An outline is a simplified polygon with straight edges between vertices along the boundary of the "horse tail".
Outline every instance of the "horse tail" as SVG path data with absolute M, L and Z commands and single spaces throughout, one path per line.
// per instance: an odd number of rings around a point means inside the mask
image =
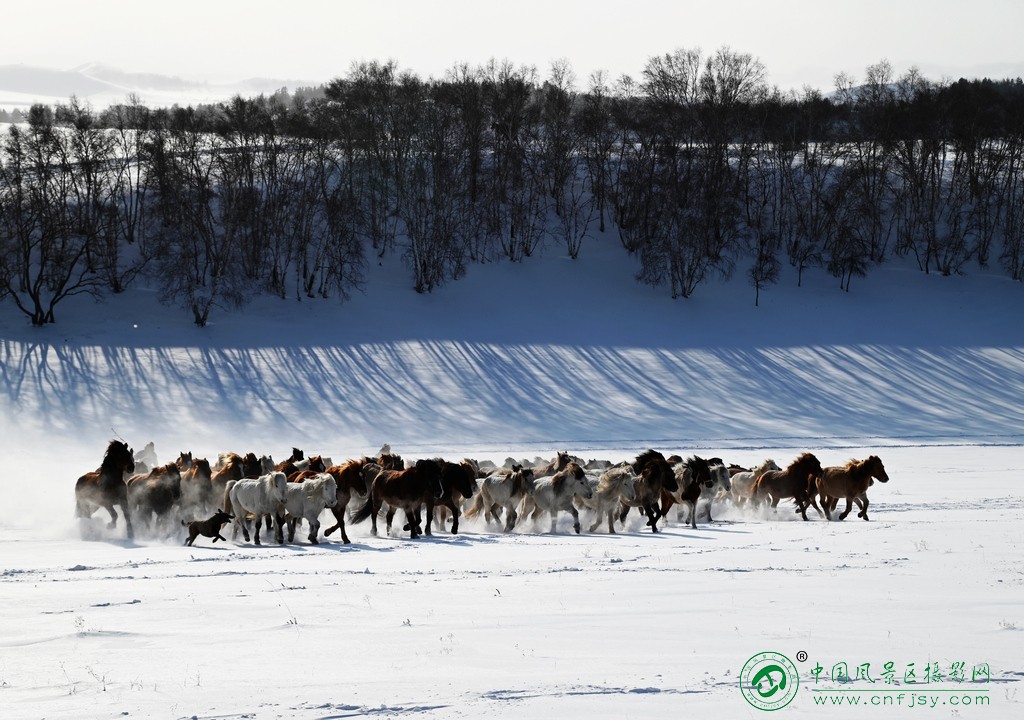
M 238 508 L 234 507 L 231 502 L 231 490 L 238 481 L 239 480 L 228 480 L 224 487 L 224 509 L 231 513 L 233 515 L 239 515 Z
M 368 496 L 365 502 L 357 509 L 349 514 L 349 522 L 356 523 L 361 522 L 369 518 L 373 512 L 372 501 L 372 496 Z
M 463 518 L 474 518 L 483 510 L 483 494 L 482 489 L 474 494 L 471 504 L 463 513 Z

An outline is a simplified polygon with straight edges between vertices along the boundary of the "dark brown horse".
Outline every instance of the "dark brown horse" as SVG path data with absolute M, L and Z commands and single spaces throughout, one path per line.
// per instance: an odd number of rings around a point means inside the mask
M 325 472 L 327 468 L 321 456 L 317 455 L 305 461 L 296 462 L 292 461 L 288 461 L 279 465 L 280 471 L 285 473 L 290 482 L 301 473 L 307 473 L 316 474 Z M 305 475 L 302 477 L 309 477 Z
M 127 480 L 128 501 L 136 521 L 142 518 L 148 523 L 152 520 L 159 522 L 165 520 L 171 511 L 179 504 L 181 497 L 181 473 L 175 462 L 156 467 L 147 473 L 134 475 Z
M 810 503 L 817 508 L 813 494 L 820 494 L 826 517 L 831 520 L 831 514 L 836 508 L 839 498 L 846 498 L 846 507 L 839 517 L 841 521 L 850 513 L 852 504 L 855 500 L 861 509 L 857 516 L 867 520 L 867 509 L 869 504 L 866 493 L 868 488 L 873 484 L 873 478 L 885 483 L 889 478 L 880 458 L 873 454 L 863 461 L 851 460 L 844 466 L 825 467 L 821 476 L 816 481 Z
M 396 509 L 404 510 L 409 523 L 410 537 L 415 538 L 421 535 L 422 531 L 417 521 L 419 509 L 425 505 L 425 518 L 432 518 L 434 500 L 441 495 L 441 467 L 435 460 L 422 459 L 416 461 L 414 467 L 399 471 L 391 470 L 382 470 L 372 482 L 368 500 L 349 517 L 350 522 L 359 522 L 369 517 L 372 523 L 372 533 L 377 536 L 377 516 L 385 502 L 389 507 L 386 516 L 386 529 L 389 534 Z
M 619 523 L 624 523 L 631 507 L 636 507 L 648 517 L 647 524 L 653 532 L 657 533 L 657 522 L 661 516 L 659 505 L 664 491 L 677 492 L 679 487 L 672 467 L 660 452 L 649 449 L 639 455 L 632 465 L 633 470 L 637 477 L 635 484 L 635 498 L 632 500 L 620 499 Z
M 442 467 L 441 483 L 442 489 L 441 497 L 435 501 L 435 507 L 437 511 L 437 520 L 440 530 L 445 527 L 444 509 L 450 510 L 452 517 L 452 534 L 458 534 L 460 514 L 460 506 L 463 499 L 470 499 L 477 491 L 477 470 L 471 462 L 464 460 L 458 464 L 438 459 Z M 428 517 L 426 528 L 426 534 L 430 535 L 430 518 Z
M 821 477 L 823 470 L 818 459 L 811 453 L 804 453 L 799 456 L 784 470 L 769 470 L 762 474 L 754 483 L 751 499 L 753 506 L 757 507 L 770 496 L 772 500 L 771 507 L 775 510 L 781 498 L 793 498 L 803 519 L 807 521 L 806 510 L 810 503 L 809 488 L 814 486 L 815 480 Z
M 304 451 L 298 448 L 293 447 L 291 456 L 286 460 L 276 464 L 273 469 L 277 471 L 283 472 L 287 475 L 289 471 L 287 468 L 297 462 L 305 459 Z M 292 471 L 294 471 L 295 467 L 291 467 Z
M 133 538 L 125 475 L 134 471 L 135 465 L 133 454 L 127 443 L 111 440 L 105 453 L 100 468 L 96 471 L 86 473 L 77 480 L 75 488 L 76 506 L 76 515 L 80 518 L 90 518 L 98 508 L 105 508 L 112 518 L 106 529 L 114 529 L 118 516 L 113 506 L 120 505 L 125 521 L 127 538 Z
M 686 505 L 689 511 L 689 523 L 692 528 L 696 529 L 695 514 L 696 504 L 702 493 L 710 490 L 714 483 L 711 473 L 709 461 L 697 456 L 692 456 L 685 461 L 678 463 L 672 468 L 677 485 L 676 491 L 671 491 L 663 487 L 661 494 L 661 506 L 659 512 L 662 517 L 666 516 L 670 508 L 676 503 Z

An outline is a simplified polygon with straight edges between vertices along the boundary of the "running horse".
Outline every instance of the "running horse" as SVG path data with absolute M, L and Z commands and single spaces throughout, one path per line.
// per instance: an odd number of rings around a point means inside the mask
M 781 498 L 793 498 L 797 505 L 797 510 L 801 515 L 803 520 L 807 521 L 806 509 L 811 505 L 810 488 L 815 486 L 815 482 L 823 476 L 823 469 L 818 459 L 812 453 L 806 452 L 799 456 L 784 470 L 770 470 L 763 473 L 754 483 L 751 498 L 752 504 L 756 507 L 771 497 L 771 508 L 776 509 Z
M 840 498 L 846 498 L 846 509 L 839 515 L 839 520 L 844 520 L 851 510 L 852 503 L 856 502 L 860 509 L 858 517 L 868 520 L 867 513 L 868 504 L 867 490 L 873 483 L 874 478 L 884 483 L 890 480 L 880 458 L 876 455 L 872 455 L 863 461 L 851 460 L 844 466 L 824 467 L 822 476 L 817 479 L 810 498 L 811 504 L 817 508 L 814 495 L 820 494 L 823 508 L 827 518 L 831 519 Z
M 125 475 L 134 472 L 135 464 L 132 451 L 125 442 L 110 440 L 99 469 L 85 474 L 78 479 L 75 486 L 76 516 L 87 520 L 100 508 L 106 509 L 112 518 L 106 529 L 111 530 L 115 528 L 118 516 L 114 506 L 119 505 L 124 515 L 127 539 L 133 539 L 133 534 Z

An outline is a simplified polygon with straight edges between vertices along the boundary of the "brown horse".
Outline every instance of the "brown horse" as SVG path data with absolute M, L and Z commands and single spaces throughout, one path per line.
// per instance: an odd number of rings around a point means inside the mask
M 661 506 L 659 512 L 662 517 L 666 516 L 672 505 L 678 502 L 687 506 L 689 511 L 689 524 L 696 530 L 695 512 L 696 504 L 703 491 L 708 493 L 714 484 L 714 480 L 711 474 L 709 461 L 697 456 L 693 456 L 683 462 L 678 463 L 672 468 L 677 486 L 676 491 L 670 491 L 663 487 L 661 493 Z
M 147 473 L 134 475 L 127 480 L 128 501 L 136 521 L 143 517 L 147 523 L 152 519 L 161 522 L 179 504 L 181 497 L 181 473 L 175 462 L 166 465 L 155 467 Z
M 811 453 L 804 453 L 799 456 L 784 470 L 768 470 L 755 480 L 751 497 L 752 506 L 757 507 L 770 495 L 772 499 L 771 506 L 774 510 L 782 498 L 793 498 L 803 519 L 807 522 L 806 509 L 810 504 L 809 487 L 813 487 L 815 479 L 822 477 L 823 469 L 818 459 Z
M 549 462 L 537 465 L 532 468 L 535 479 L 539 479 L 543 477 L 551 476 L 565 469 L 573 459 L 567 451 L 556 451 L 556 458 Z
M 441 497 L 441 466 L 434 460 L 422 459 L 416 461 L 414 467 L 399 471 L 391 470 L 382 470 L 372 482 L 368 499 L 360 508 L 350 515 L 349 522 L 360 522 L 370 517 L 372 524 L 372 533 L 377 536 L 377 517 L 384 503 L 389 506 L 386 516 L 386 529 L 389 534 L 395 511 L 400 508 L 404 511 L 409 523 L 410 537 L 415 538 L 421 535 L 422 531 L 417 520 L 420 507 L 426 505 L 425 517 L 429 520 L 432 516 L 435 498 Z
M 336 518 L 336 524 L 325 531 L 325 537 L 340 529 L 343 541 L 346 545 L 351 543 L 345 529 L 345 513 L 353 492 L 365 497 L 367 493 L 367 487 L 363 470 L 364 466 L 373 460 L 365 458 L 361 460 L 351 460 L 340 466 L 333 466 L 326 468 L 325 472 L 333 477 L 336 482 L 336 502 L 334 506 L 328 508 Z M 309 476 L 305 473 L 301 473 L 289 482 L 301 482 Z
M 126 443 L 115 440 L 111 440 L 105 453 L 100 468 L 96 471 L 86 473 L 77 480 L 75 488 L 76 506 L 76 515 L 80 518 L 90 518 L 98 508 L 105 508 L 112 519 L 107 526 L 108 531 L 116 526 L 117 516 L 114 505 L 120 506 L 125 519 L 127 538 L 132 540 L 133 536 L 125 475 L 134 471 L 135 465 L 133 454 Z
M 653 532 L 657 533 L 657 522 L 661 516 L 658 505 L 661 500 L 663 491 L 674 492 L 678 491 L 679 486 L 672 467 L 660 452 L 649 449 L 639 455 L 632 465 L 634 473 L 638 476 L 634 486 L 636 497 L 632 500 L 620 499 L 619 523 L 624 523 L 631 507 L 636 507 L 648 517 L 647 524 Z
M 888 482 L 889 478 L 879 457 L 874 454 L 862 461 L 851 460 L 844 466 L 824 467 L 821 477 L 817 478 L 815 486 L 816 493 L 811 493 L 811 504 L 818 508 L 813 495 L 820 494 L 825 514 L 828 519 L 832 519 L 831 512 L 835 510 L 840 498 L 846 498 L 846 507 L 839 517 L 842 521 L 851 511 L 852 504 L 855 500 L 861 509 L 857 516 L 867 520 L 867 509 L 869 504 L 866 493 L 868 487 L 873 484 L 873 478 L 883 482 Z
M 245 466 L 243 457 L 233 452 L 229 452 L 221 456 L 222 466 L 211 476 L 211 481 L 213 496 L 218 502 L 223 498 L 226 488 L 228 482 L 232 480 L 240 480 L 247 476 L 245 472 Z

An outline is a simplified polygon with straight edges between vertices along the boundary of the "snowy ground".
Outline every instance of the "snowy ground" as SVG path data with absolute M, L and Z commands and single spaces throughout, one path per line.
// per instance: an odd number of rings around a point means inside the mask
M 223 313 L 203 332 L 141 289 L 97 307 L 85 302 L 58 308 L 59 325 L 37 331 L 24 326 L 7 305 L 0 316 L 0 437 L 9 509 L 0 520 L 0 712 L 2 718 L 218 717 L 521 717 L 762 716 L 740 694 L 738 676 L 746 660 L 760 651 L 777 651 L 796 661 L 802 686 L 784 716 L 850 717 L 848 706 L 821 706 L 835 664 L 870 665 L 873 678 L 891 661 L 900 675 L 936 663 L 944 677 L 926 687 L 907 686 L 898 706 L 895 692 L 862 693 L 867 717 L 898 717 L 936 701 L 928 717 L 1018 717 L 1024 707 L 1024 529 L 1023 523 L 1024 330 L 1019 322 L 1022 287 L 999 277 L 936 278 L 887 267 L 841 294 L 832 279 L 812 274 L 800 289 L 787 277 L 753 308 L 753 291 L 740 281 L 709 286 L 685 303 L 631 283 L 627 258 L 608 242 L 587 248 L 576 266 L 554 253 L 521 266 L 491 264 L 431 296 L 417 297 L 393 268 L 375 268 L 366 292 L 345 305 L 263 301 L 241 313 Z M 573 535 L 565 519 L 554 536 L 528 526 L 508 536 L 480 522 L 423 541 L 370 536 L 368 523 L 349 530 L 354 543 L 255 547 L 241 542 L 183 548 L 179 538 L 124 540 L 123 530 L 85 542 L 72 518 L 74 478 L 95 466 L 115 432 L 137 448 L 152 439 L 163 462 L 190 448 L 200 457 L 228 449 L 285 455 L 293 445 L 341 459 L 373 452 L 386 441 L 403 456 L 550 457 L 556 449 L 617 461 L 648 447 L 748 464 L 811 450 L 827 465 L 879 453 L 892 480 L 871 488 L 871 521 L 801 522 L 787 509 L 774 518 L 722 508 L 695 532 L 674 521 L 657 537 L 632 520 L 623 533 Z M 953 663 L 965 663 L 968 683 L 951 680 Z M 973 669 L 988 665 L 988 682 L 969 683 Z

